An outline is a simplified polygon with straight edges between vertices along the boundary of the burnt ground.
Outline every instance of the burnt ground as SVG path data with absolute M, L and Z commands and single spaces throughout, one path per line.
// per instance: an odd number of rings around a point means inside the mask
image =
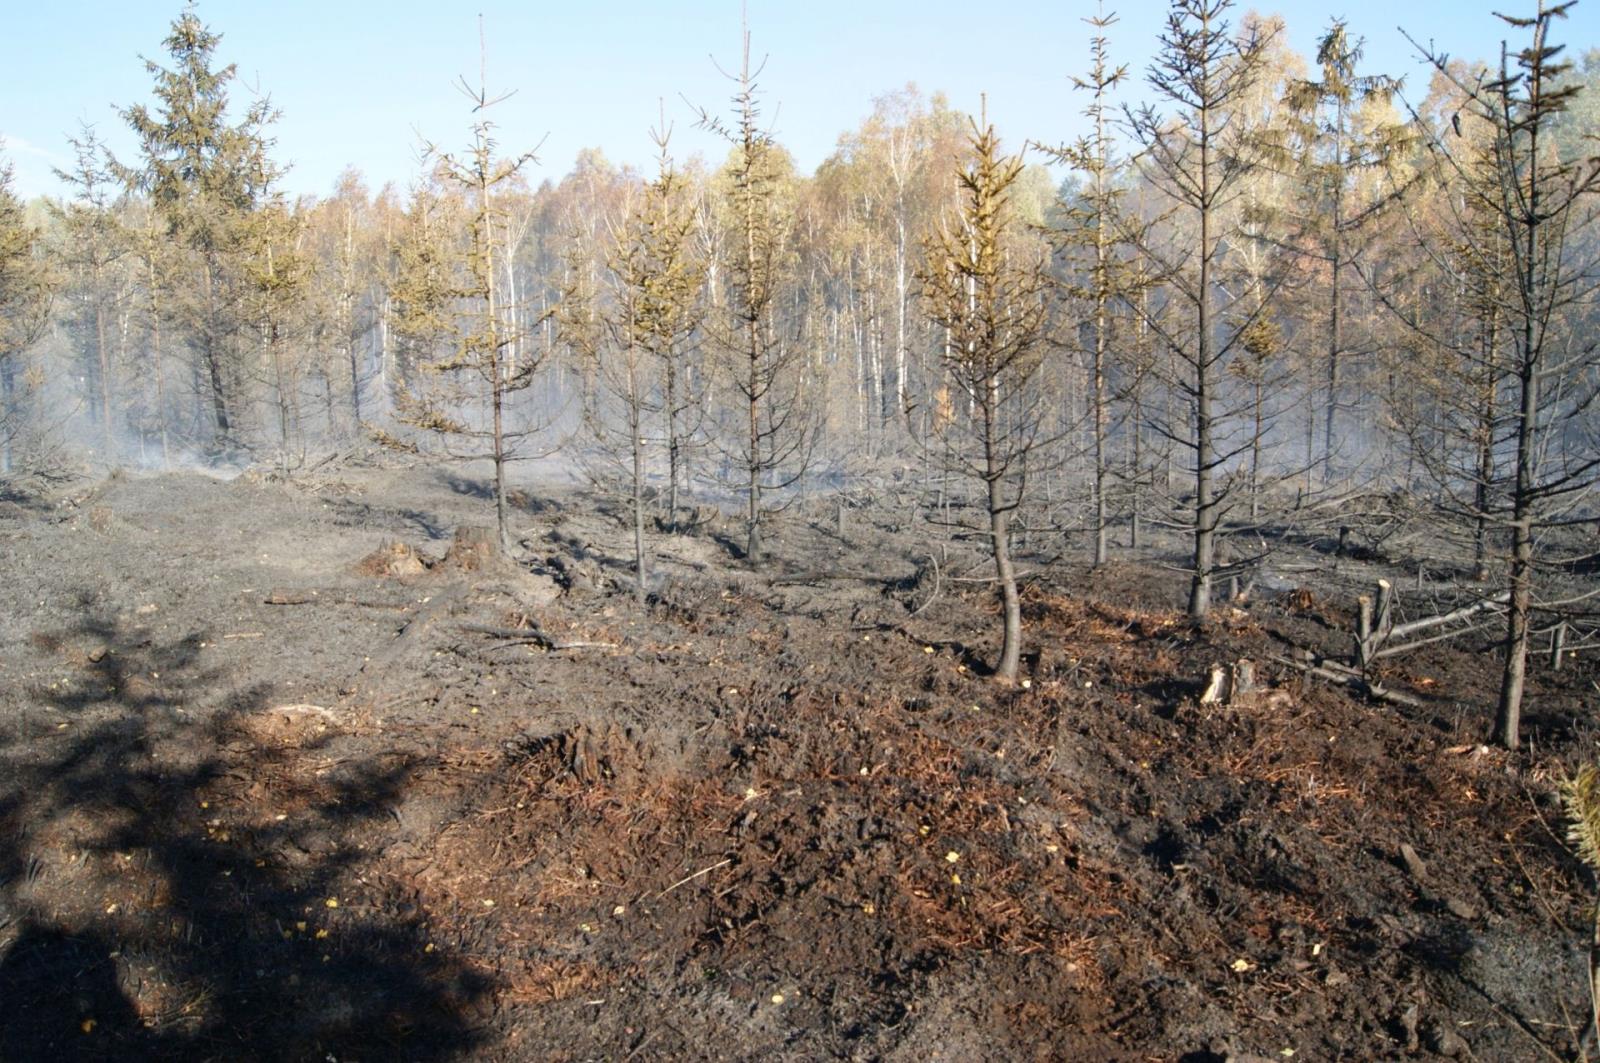
M 825 505 L 778 520 L 768 569 L 746 571 L 717 523 L 656 540 L 663 558 L 648 605 L 636 605 L 626 577 L 627 529 L 608 506 L 575 489 L 529 489 L 518 498 L 525 563 L 506 567 L 450 545 L 457 526 L 489 520 L 482 483 L 455 470 L 350 468 L 311 484 L 173 474 L 62 486 L 0 501 L 0 1057 L 7 1059 L 1111 1059 L 1560 1058 L 1571 1053 L 1587 1007 L 1583 948 L 1592 883 L 1565 846 L 1552 780 L 1593 751 L 1594 658 L 1532 675 L 1529 753 L 1486 750 L 1495 661 L 1470 638 L 1428 647 L 1388 669 L 1387 683 L 1422 699 L 1420 709 L 1371 703 L 1271 662 L 1295 644 L 1344 653 L 1359 572 L 1305 550 L 1300 593 L 1262 588 L 1200 629 L 1180 617 L 1184 577 L 1170 564 L 1052 565 L 1027 585 L 1028 683 L 1004 689 L 981 675 L 996 643 L 989 589 L 919 564 L 931 535 L 908 508 L 852 511 L 842 533 Z M 1251 657 L 1267 689 L 1224 706 L 1198 703 L 1209 665 Z

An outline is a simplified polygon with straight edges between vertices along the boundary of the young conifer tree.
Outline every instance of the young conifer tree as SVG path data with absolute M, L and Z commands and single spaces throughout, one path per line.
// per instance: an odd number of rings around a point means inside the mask
M 541 362 L 533 357 L 514 362 L 508 355 L 519 337 L 519 317 L 507 304 L 500 280 L 500 232 L 504 219 L 495 196 L 527 165 L 537 160 L 534 151 L 507 158 L 499 155 L 494 126 L 486 112 L 511 94 L 491 95 L 486 86 L 486 60 L 475 88 L 462 77 L 457 86 L 470 102 L 474 118 L 471 146 L 460 155 L 428 148 L 440 175 L 466 198 L 468 233 L 464 267 L 458 287 L 450 294 L 455 312 L 449 333 L 453 343 L 441 356 L 420 365 L 421 375 L 432 386 L 403 395 L 402 418 L 411 424 L 486 447 L 493 465 L 497 536 L 503 552 L 511 548 L 506 470 L 527 430 L 514 430 L 507 422 L 509 396 L 531 386 Z M 488 425 L 477 425 L 467 409 L 476 402 L 488 408 Z M 431 305 L 427 312 L 434 315 L 444 308 Z
M 1398 80 L 1385 76 L 1357 73 L 1363 54 L 1363 41 L 1350 38 L 1343 20 L 1334 19 L 1318 44 L 1316 58 L 1322 77 L 1292 81 L 1286 96 L 1292 118 L 1291 162 L 1298 184 L 1299 216 L 1295 219 L 1314 260 L 1327 272 L 1325 328 L 1325 383 L 1322 454 L 1315 456 L 1324 486 L 1330 482 L 1339 436 L 1337 428 L 1344 363 L 1354 353 L 1348 329 L 1349 282 L 1360 247 L 1360 232 L 1394 196 L 1362 204 L 1356 187 L 1372 172 L 1386 169 L 1407 147 L 1407 132 L 1402 124 L 1367 122 L 1366 108 L 1387 102 L 1399 88 Z
M 635 229 L 636 263 L 631 283 L 638 292 L 640 341 L 653 359 L 660 389 L 659 414 L 667 452 L 667 512 L 669 525 L 676 526 L 679 502 L 678 489 L 685 473 L 684 453 L 699 425 L 697 394 L 690 358 L 701 321 L 700 294 L 705 286 L 705 270 L 696 253 L 694 205 L 686 179 L 675 166 L 668 151 L 669 131 L 663 126 L 653 136 L 659 152 L 657 177 L 647 188 Z
M 244 304 L 259 340 L 273 398 L 272 411 L 274 441 L 278 456 L 279 473 L 287 480 L 295 464 L 291 459 L 292 441 L 300 428 L 301 346 L 296 343 L 303 323 L 304 303 L 311 280 L 311 265 L 303 250 L 304 218 L 279 196 L 253 213 L 246 239 L 251 252 L 246 277 L 249 285 Z
M 664 124 L 651 134 L 658 150 L 657 177 L 640 191 L 613 239 L 607 263 L 610 298 L 600 307 L 581 283 L 571 289 L 571 305 L 561 318 L 573 347 L 588 358 L 591 383 L 584 397 L 586 421 L 606 457 L 622 465 L 632 507 L 637 595 L 642 601 L 647 592 L 650 566 L 646 540 L 647 486 L 653 451 L 666 450 L 670 513 L 674 519 L 686 404 L 685 349 L 696 326 L 697 300 L 704 278 L 691 253 L 695 220 L 682 178 L 668 152 L 670 132 Z
M 113 423 L 115 398 L 114 371 L 110 340 L 115 298 L 113 288 L 115 267 L 124 250 L 115 213 L 117 190 L 106 161 L 105 151 L 93 127 L 85 124 L 79 137 L 68 139 L 74 150 L 74 164 L 70 170 L 56 170 L 57 177 L 75 190 L 73 201 L 51 205 L 64 237 L 58 255 L 68 274 L 63 294 L 71 302 L 71 332 L 82 361 L 91 417 L 101 430 L 101 458 L 115 465 L 117 458 Z
M 1230 110 L 1257 78 L 1266 39 L 1250 29 L 1236 40 L 1226 18 L 1232 0 L 1173 0 L 1158 55 L 1147 79 L 1159 100 L 1172 108 L 1170 117 L 1149 106 L 1129 114 L 1131 129 L 1144 148 L 1144 174 L 1187 218 L 1191 230 L 1172 248 L 1157 248 L 1147 242 L 1139 250 L 1158 262 L 1162 278 L 1184 307 L 1187 328 L 1179 335 L 1168 321 L 1147 316 L 1147 323 L 1161 334 L 1183 375 L 1171 382 L 1186 402 L 1186 424 L 1165 424 L 1161 434 L 1190 453 L 1194 480 L 1192 529 L 1193 545 L 1188 615 L 1200 621 L 1210 614 L 1213 581 L 1218 570 L 1217 537 L 1232 501 L 1223 470 L 1250 446 L 1229 428 L 1233 418 L 1244 411 L 1232 408 L 1223 390 L 1228 365 L 1251 321 L 1247 317 L 1225 332 L 1229 316 L 1219 284 L 1219 268 L 1228 246 L 1224 211 L 1255 162 L 1241 117 Z
M 1087 281 L 1071 293 L 1089 304 L 1091 321 L 1089 393 L 1093 456 L 1092 497 L 1095 566 L 1104 565 L 1108 559 L 1108 507 L 1110 404 L 1108 389 L 1115 304 L 1127 289 L 1117 252 L 1120 200 L 1125 190 L 1118 185 L 1110 124 L 1110 94 L 1127 77 L 1127 67 L 1110 65 L 1108 31 L 1119 18 L 1102 9 L 1094 16 L 1083 19 L 1091 26 L 1091 66 L 1087 78 L 1072 77 L 1075 89 L 1090 94 L 1083 113 L 1091 121 L 1091 132 L 1069 145 L 1044 149 L 1048 155 L 1069 165 L 1083 177 L 1085 185 L 1067 211 L 1069 228 L 1064 234 L 1073 250 L 1085 247 L 1091 256 Z
M 736 84 L 732 125 L 702 110 L 699 125 L 720 135 L 733 148 L 727 174 L 727 206 L 733 222 L 723 244 L 728 320 L 717 329 L 718 342 L 728 357 L 728 381 L 741 404 L 739 437 L 729 449 L 743 470 L 746 501 L 746 560 L 753 566 L 763 561 L 762 528 L 766 512 L 763 496 L 798 483 L 809 465 L 818 431 L 804 373 L 808 367 L 805 348 L 788 334 L 783 293 L 788 280 L 792 219 L 779 187 L 783 156 L 771 133 L 762 126 L 757 81 L 762 69 L 751 67 L 750 36 L 747 27 L 743 32 L 739 73 L 728 76 Z
M 1555 148 L 1559 124 L 1583 86 L 1566 77 L 1572 67 L 1550 35 L 1555 21 L 1566 17 L 1576 0 L 1552 4 L 1540 0 L 1529 17 L 1497 15 L 1511 29 L 1527 33 L 1527 43 L 1515 50 L 1503 43 L 1497 74 L 1486 81 L 1468 80 L 1442 56 L 1419 48 L 1466 101 L 1450 126 L 1482 123 L 1492 143 L 1487 171 L 1454 146 L 1466 137 L 1436 135 L 1428 145 L 1453 179 L 1488 212 L 1506 245 L 1504 283 L 1484 290 L 1499 302 L 1505 325 L 1505 359 L 1511 424 L 1507 443 L 1512 469 L 1495 488 L 1508 499 L 1503 519 L 1510 533 L 1507 622 L 1494 738 L 1509 749 L 1519 745 L 1530 636 L 1536 606 L 1537 546 L 1546 531 L 1572 521 L 1572 502 L 1594 486 L 1600 473 L 1600 448 L 1591 429 L 1600 347 L 1585 325 L 1594 308 L 1594 252 L 1577 237 L 1595 223 L 1600 185 L 1600 156 L 1563 157 Z M 1485 246 L 1481 259 L 1495 261 L 1493 249 Z
M 959 397 L 950 412 L 965 419 L 948 449 L 951 462 L 982 485 L 990 543 L 1002 608 L 1003 642 L 994 675 L 1005 682 L 1016 679 L 1021 649 L 1021 606 L 1010 541 L 1012 516 L 1024 500 L 1027 459 L 1040 443 L 1045 402 L 1037 380 L 1042 363 L 1049 279 L 1042 261 L 1031 260 L 1013 243 L 1021 228 L 1010 195 L 1024 168 L 1021 156 L 1003 156 L 995 130 L 985 122 L 973 124 L 967 157 L 956 174 L 960 197 L 956 218 L 929 239 L 921 276 L 925 309 L 930 320 L 947 333 L 944 368 Z

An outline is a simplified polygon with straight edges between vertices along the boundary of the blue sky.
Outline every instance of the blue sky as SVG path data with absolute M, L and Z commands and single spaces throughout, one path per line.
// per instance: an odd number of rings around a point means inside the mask
M 413 177 L 422 136 L 450 146 L 465 142 L 470 115 L 452 79 L 478 71 L 478 11 L 486 17 L 490 84 L 518 91 L 496 110 L 503 146 L 522 151 L 544 141 L 534 178 L 562 176 L 582 147 L 600 147 L 611 159 L 643 165 L 653 154 L 647 136 L 662 99 L 676 125 L 675 154 L 721 156 L 722 148 L 694 126 L 688 101 L 724 111 L 730 90 L 710 59 L 737 66 L 739 0 L 586 3 L 581 0 L 483 0 L 476 5 L 338 0 L 200 0 L 198 14 L 223 36 L 220 59 L 237 63 L 243 84 L 265 91 L 282 111 L 276 156 L 292 166 L 285 185 L 294 192 L 324 193 L 347 164 L 362 169 L 372 187 Z M 1064 140 L 1079 130 L 1081 105 L 1066 78 L 1085 67 L 1092 0 L 853 0 L 749 0 L 755 53 L 769 57 L 761 85 L 779 138 L 809 171 L 870 111 L 872 98 L 910 82 L 946 93 L 956 107 L 976 111 L 980 92 L 988 92 L 990 115 L 1009 142 Z M 150 79 L 138 57 L 165 60 L 160 43 L 180 5 L 135 0 L 59 0 L 16 6 L 0 44 L 0 129 L 23 195 L 60 192 L 49 168 L 67 162 L 67 136 L 88 120 L 115 149 L 130 154 L 133 145 L 113 107 L 148 99 Z M 1491 9 L 1530 10 L 1533 3 L 1508 0 L 1347 0 L 1343 4 L 1284 0 L 1255 6 L 1285 15 L 1293 45 L 1308 54 L 1331 16 L 1340 15 L 1367 41 L 1367 69 L 1404 75 L 1419 96 L 1428 76 L 1396 25 L 1454 55 L 1479 59 L 1497 56 L 1504 31 Z M 1141 76 L 1152 55 L 1167 5 L 1156 0 L 1125 0 L 1111 37 L 1114 55 Z M 1559 32 L 1575 53 L 1600 42 L 1600 0 L 1582 0 Z

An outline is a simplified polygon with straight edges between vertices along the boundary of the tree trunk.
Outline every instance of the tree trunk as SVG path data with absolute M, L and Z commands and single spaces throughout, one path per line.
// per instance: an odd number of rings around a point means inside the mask
M 1331 483 L 1336 431 L 1335 427 L 1340 376 L 1341 344 L 1341 290 L 1340 285 L 1343 251 L 1342 243 L 1344 174 L 1340 172 L 1335 178 L 1330 237 L 1331 262 L 1329 336 L 1327 390 L 1324 419 L 1324 452 L 1322 458 L 1322 481 L 1325 487 Z M 1334 157 L 1339 166 L 1343 164 L 1345 105 L 1341 99 L 1334 129 Z
M 151 291 L 150 301 L 151 323 L 151 343 L 155 372 L 156 394 L 156 412 L 160 428 L 163 469 L 170 468 L 170 445 L 165 383 L 165 372 L 160 317 L 159 297 L 156 293 L 154 269 L 152 264 L 150 273 Z
M 361 385 L 358 349 L 353 337 L 349 337 L 346 344 L 348 364 L 350 373 L 351 403 L 354 428 L 357 434 L 363 421 L 363 415 L 361 401 Z
M 1141 545 L 1141 508 L 1143 501 L 1143 486 L 1142 482 L 1143 468 L 1142 396 L 1137 389 L 1132 398 L 1133 406 L 1131 452 L 1131 483 L 1129 513 L 1130 517 L 1129 547 L 1131 552 L 1137 552 Z
M 206 303 L 209 320 L 202 325 L 205 364 L 211 396 L 211 407 L 214 426 L 220 439 L 230 435 L 231 427 L 218 339 L 216 332 L 217 316 L 214 270 L 214 265 L 208 263 L 205 272 Z
M 669 348 L 665 366 L 664 407 L 668 457 L 668 527 L 673 531 L 677 531 L 678 497 L 678 483 L 680 467 L 679 443 L 676 406 L 677 380 L 675 353 Z
M 99 382 L 99 401 L 103 444 L 102 455 L 107 462 L 115 463 L 112 418 L 110 357 L 107 345 L 104 301 L 100 293 L 101 280 L 97 268 L 95 282 L 96 291 L 95 320 Z
M 748 387 L 748 444 L 747 533 L 746 556 L 748 563 L 755 567 L 762 562 L 760 478 L 762 463 L 760 448 L 760 410 L 759 337 L 756 320 L 752 318 L 747 320 L 747 333 L 749 366 Z
M 997 678 L 1009 682 L 1015 680 L 1020 659 L 1021 629 L 1020 601 L 1009 546 L 1009 524 L 1010 508 L 1004 499 L 994 435 L 995 427 L 990 424 L 986 434 L 988 481 L 988 501 L 991 540 L 1002 603 L 1003 621 L 1003 643 L 995 674 Z
M 1496 402 L 1497 353 L 1499 341 L 1498 312 L 1492 307 L 1485 336 L 1484 381 L 1480 394 L 1477 478 L 1474 502 L 1477 511 L 1474 530 L 1474 579 L 1481 582 L 1488 579 L 1489 572 L 1487 560 L 1490 493 L 1490 485 L 1494 472 L 1494 433 Z
M 1494 738 L 1508 749 L 1517 749 L 1520 743 L 1520 716 L 1524 692 L 1531 614 L 1533 583 L 1534 458 L 1539 404 L 1539 379 L 1531 334 L 1534 327 L 1531 317 L 1525 327 L 1523 368 L 1521 374 L 1522 405 L 1519 417 L 1516 478 L 1513 502 L 1512 541 L 1507 628 L 1502 679 Z
M 1261 445 L 1264 432 L 1263 413 L 1263 382 L 1260 377 L 1260 373 L 1265 371 L 1263 367 L 1259 369 L 1253 384 L 1253 406 L 1254 422 L 1251 442 L 1250 489 L 1250 513 L 1252 522 L 1258 520 L 1260 512 L 1260 467 Z
M 632 479 L 635 564 L 637 581 L 636 598 L 641 604 L 646 600 L 648 578 L 645 542 L 644 455 L 644 443 L 642 435 L 641 412 L 635 398 L 631 417 L 632 441 Z
M 1214 540 L 1216 519 L 1213 487 L 1212 360 L 1210 270 L 1213 251 L 1211 244 L 1211 196 L 1208 127 L 1202 110 L 1200 216 L 1200 240 L 1194 406 L 1195 424 L 1195 525 L 1193 551 L 1193 570 L 1188 612 L 1191 619 L 1202 620 L 1209 615 L 1215 550 Z
M 1106 451 L 1107 416 L 1105 386 L 1105 364 L 1108 342 L 1108 251 L 1106 232 L 1107 219 L 1101 216 L 1096 232 L 1095 337 L 1092 363 L 1093 441 L 1094 468 L 1093 505 L 1095 526 L 1094 563 L 1096 567 L 1105 565 L 1108 559 L 1108 529 L 1106 491 L 1107 470 Z M 1104 160 L 1096 174 L 1098 203 L 1104 204 Z
M 0 404 L 3 404 L 4 418 L 0 425 L 0 472 L 12 472 L 14 465 L 14 440 L 17 434 L 18 407 L 15 396 L 16 391 L 14 357 L 11 353 L 0 352 Z
M 511 546 L 505 472 L 506 459 L 503 429 L 503 389 L 497 377 L 493 390 L 493 452 L 497 527 L 500 549 L 509 555 Z

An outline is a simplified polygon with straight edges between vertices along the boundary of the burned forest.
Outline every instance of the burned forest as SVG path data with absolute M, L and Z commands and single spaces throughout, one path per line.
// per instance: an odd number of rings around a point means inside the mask
M 806 107 L 770 88 L 788 58 L 777 9 L 719 11 L 681 61 L 716 76 L 712 94 L 670 82 L 635 102 L 639 143 L 557 158 L 518 84 L 532 58 L 500 14 L 462 18 L 474 65 L 431 78 L 454 120 L 417 122 L 412 170 L 399 178 L 356 157 L 326 193 L 304 191 L 270 79 L 244 73 L 222 4 L 148 22 L 143 53 L 107 52 L 142 88 L 62 135 L 59 151 L 0 143 L 0 1060 L 1081 1060 L 1591 1059 L 1600 1054 L 1600 41 L 1588 0 L 1449 9 L 1478 47 L 1447 55 L 1426 4 L 1399 31 L 1296 6 L 1282 17 L 1215 0 L 1169 0 L 1150 12 L 996 4 L 1054 31 L 1053 126 L 1023 127 L 1000 93 L 961 98 L 859 78 L 862 120 L 810 160 L 785 138 Z M 23 181 L 23 162 L 49 157 L 49 189 Z M 549 109 L 594 107 L 580 85 Z

